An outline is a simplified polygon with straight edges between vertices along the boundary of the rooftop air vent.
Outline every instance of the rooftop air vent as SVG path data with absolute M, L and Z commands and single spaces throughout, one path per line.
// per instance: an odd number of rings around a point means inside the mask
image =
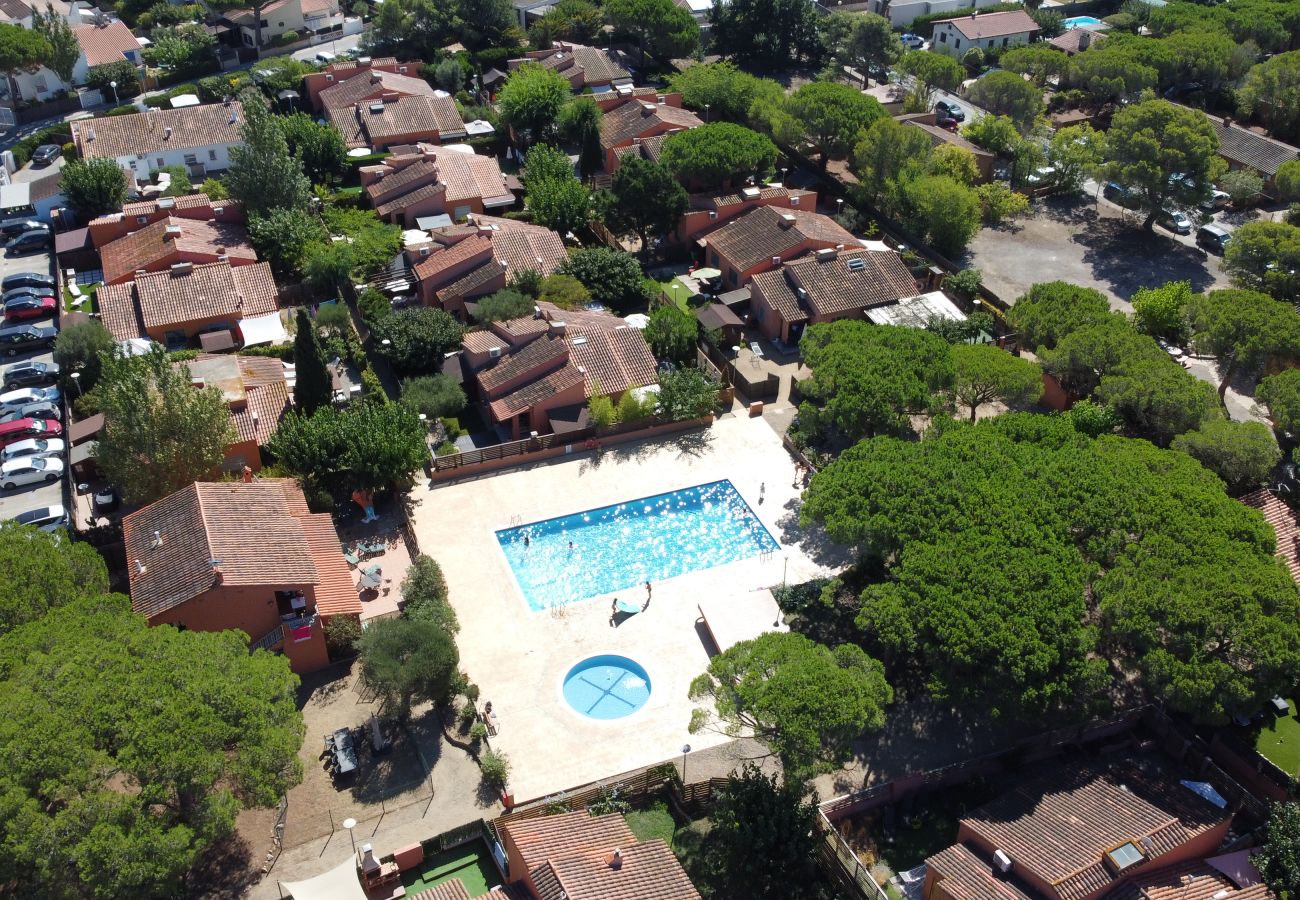
M 825 248 L 816 251 L 816 257 L 818 261 L 824 261 L 836 258 L 837 254 L 837 250 L 833 248 Z
M 860 258 L 853 258 L 848 261 L 847 265 L 847 269 L 852 272 L 857 272 L 865 270 L 865 261 Z
M 994 865 L 997 872 L 1003 875 L 1008 874 L 1012 868 L 1012 860 L 1003 850 L 999 849 L 994 852 Z
M 179 262 L 170 265 L 170 272 L 172 276 L 181 276 L 190 274 L 193 269 L 193 262 Z
M 376 102 L 372 102 L 369 106 L 369 110 L 371 114 L 379 114 L 383 113 L 385 105 L 381 100 Z
M 502 347 L 498 346 L 489 347 L 488 354 L 490 358 L 500 358 L 502 351 Z
M 587 337 L 579 335 L 572 338 L 572 346 L 581 346 L 587 344 Z
M 157 209 L 169 209 L 175 206 L 175 197 L 163 197 L 158 199 L 157 204 Z
M 742 189 L 741 193 L 743 198 L 747 200 L 754 200 L 760 198 L 760 190 L 756 187 L 747 187 Z

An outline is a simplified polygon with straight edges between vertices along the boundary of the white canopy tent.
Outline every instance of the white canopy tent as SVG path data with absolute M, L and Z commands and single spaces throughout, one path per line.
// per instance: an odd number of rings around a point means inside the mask
M 261 344 L 278 344 L 287 342 L 289 338 L 288 334 L 284 327 L 279 311 L 264 315 L 242 319 L 239 324 L 245 347 Z
M 355 857 L 349 856 L 346 860 L 334 868 L 313 878 L 297 882 L 281 882 L 281 887 L 295 900 L 369 900 L 361 885 Z

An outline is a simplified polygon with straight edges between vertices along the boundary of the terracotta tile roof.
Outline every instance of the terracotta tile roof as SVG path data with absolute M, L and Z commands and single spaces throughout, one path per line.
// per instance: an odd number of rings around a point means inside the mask
M 499 278 L 505 274 L 505 268 L 495 259 L 491 259 L 466 273 L 450 284 L 436 290 L 436 296 L 443 301 L 459 298 L 472 298 L 495 291 Z
M 463 239 L 450 246 L 433 252 L 414 267 L 415 277 L 420 281 L 435 281 L 456 266 L 482 255 L 485 261 L 491 257 L 492 241 L 485 236 L 475 236 Z
M 547 337 L 533 341 L 503 357 L 494 365 L 477 373 L 480 389 L 489 394 L 510 382 L 531 375 L 539 375 L 553 371 L 569 360 L 569 347 L 562 337 Z
M 368 146 L 364 132 L 354 106 L 345 105 L 341 106 L 327 107 L 323 110 L 323 118 L 339 132 L 347 148 L 354 149 Z
M 490 201 L 513 202 L 515 198 L 505 186 L 499 165 L 496 158 L 443 149 L 434 155 L 439 166 L 439 181 L 447 185 L 447 200 L 448 204 L 467 199 L 480 199 L 486 202 Z
M 197 482 L 123 518 L 124 541 L 129 564 L 130 592 L 135 612 L 151 618 L 205 592 L 217 584 L 211 560 L 220 559 L 222 584 L 234 586 L 320 585 L 321 579 L 301 521 L 306 505 L 300 488 L 290 479 L 265 479 L 252 482 Z M 161 546 L 154 546 L 154 531 L 160 533 Z M 134 560 L 139 560 L 146 568 L 142 574 Z
M 660 840 L 618 847 L 620 858 L 617 864 L 611 861 L 613 848 L 593 846 L 587 852 L 571 854 L 549 862 L 564 893 L 557 895 L 557 900 L 566 896 L 572 900 L 699 900 L 700 896 L 671 850 Z
M 1106 35 L 1088 28 L 1076 27 L 1065 31 L 1061 34 L 1047 41 L 1049 45 L 1063 51 L 1069 56 L 1081 52 L 1089 47 L 1099 46 L 1105 39 Z
M 584 382 L 584 377 L 574 365 L 570 364 L 542 378 L 528 384 L 491 402 L 490 409 L 496 422 L 504 422 L 516 415 L 531 408 L 560 393 Z
M 471 900 L 471 896 L 460 879 L 451 879 L 414 895 L 409 900 Z
M 32 14 L 32 7 L 20 0 L 0 0 L 0 12 L 8 22 L 13 23 L 26 18 Z
M 133 51 L 138 55 L 142 49 L 140 43 L 123 22 L 115 20 L 102 25 L 87 25 L 74 27 L 73 32 L 87 60 L 88 68 L 113 63 L 127 59 L 126 52 Z
M 445 186 L 435 183 L 430 183 L 417 188 L 376 206 L 375 211 L 376 215 L 382 218 L 386 218 L 394 214 L 399 213 L 416 204 L 443 197 L 445 190 Z M 445 206 L 445 202 L 439 205 Z
M 227 145 L 241 143 L 240 129 L 244 116 L 241 104 L 212 104 L 79 121 L 70 124 L 74 142 L 84 158 L 148 157 L 161 151 L 185 150 L 213 145 Z
M 992 862 L 981 857 L 973 849 L 961 844 L 956 844 L 927 859 L 926 864 L 928 871 L 934 873 L 936 884 L 951 900 L 1038 900 L 1033 895 L 1019 887 L 1013 880 L 994 877 Z
M 1300 523 L 1295 512 L 1283 501 L 1266 488 L 1261 488 L 1240 498 L 1241 502 L 1260 511 L 1275 533 L 1277 541 L 1277 555 L 1287 567 L 1293 579 L 1300 584 Z
M 715 194 L 695 194 L 690 196 L 690 209 L 709 210 L 764 199 L 812 196 L 812 192 L 769 184 L 757 187 L 757 194 L 749 198 L 738 192 Z
M 472 353 L 487 353 L 495 347 L 503 352 L 509 348 L 509 343 L 500 336 L 489 330 L 467 332 L 464 336 L 462 342 L 462 347 Z
M 318 98 L 325 109 L 345 109 L 351 114 L 356 104 L 373 95 L 386 92 L 409 96 L 423 96 L 434 97 L 436 89 L 420 78 L 373 68 L 354 74 L 322 91 Z M 342 73 L 354 66 L 326 70 L 334 73 Z M 380 64 L 377 59 L 372 65 Z
M 248 243 L 246 229 L 238 225 L 181 218 L 169 216 L 103 246 L 100 251 L 105 282 L 116 282 L 141 269 L 148 269 L 168 260 L 179 261 L 184 254 L 205 255 L 219 255 L 223 253 L 230 258 L 251 262 L 257 261 L 256 253 Z
M 544 275 L 552 274 L 568 255 L 562 239 L 556 232 L 542 226 L 487 215 L 473 214 L 469 219 L 487 231 L 480 231 L 491 239 L 494 258 L 505 261 L 509 269 L 514 272 L 532 270 Z
M 383 177 L 365 187 L 365 192 L 373 204 L 386 202 L 410 192 L 417 187 L 437 183 L 439 174 L 437 165 L 432 158 L 423 158 L 400 169 L 394 170 L 385 168 Z
M 971 40 L 977 40 L 1039 31 L 1039 27 L 1033 18 L 1023 11 L 1018 10 L 1006 12 L 987 13 L 957 17 L 934 21 L 934 26 L 949 22 L 965 37 Z
M 905 125 L 916 127 L 925 132 L 930 138 L 933 145 L 948 144 L 967 150 L 977 157 L 992 157 L 992 155 L 960 135 L 922 120 L 931 117 L 933 113 L 921 113 L 901 116 L 897 119 Z
M 93 220 L 91 224 L 116 221 L 121 217 L 147 216 L 169 207 L 166 201 L 170 201 L 170 208 L 180 210 L 211 207 L 211 202 L 207 194 L 201 192 L 195 194 L 141 201 L 124 204 L 120 213 L 112 213 Z M 240 202 L 233 200 L 219 201 L 220 206 L 230 206 Z
M 833 246 L 837 244 L 854 245 L 858 240 L 830 218 L 817 213 L 760 206 L 746 212 L 725 224 L 702 239 L 709 248 L 728 260 L 742 272 L 775 256 L 783 256 L 807 240 Z
M 517 344 L 549 331 L 551 325 L 545 318 L 529 317 L 522 317 L 493 323 L 490 326 L 491 330 L 503 336 L 512 344 Z
M 1210 864 L 1213 860 L 1178 863 L 1134 874 L 1129 881 L 1108 896 L 1108 900 L 1217 900 L 1273 900 L 1273 895 L 1266 885 L 1259 881 L 1257 870 L 1247 861 L 1252 883 L 1239 884 Z
M 625 327 L 617 330 L 591 331 L 566 337 L 573 363 L 584 373 L 589 397 L 599 392 L 616 395 L 628 389 L 657 383 L 657 361 L 639 329 Z
M 269 266 L 263 263 L 232 268 L 228 263 L 195 264 L 189 272 L 173 274 L 171 269 L 142 275 L 131 281 L 102 287 L 97 297 L 103 322 L 119 341 L 142 336 L 150 329 L 166 328 L 224 315 L 234 318 L 267 314 L 278 309 L 278 294 Z
M 606 312 L 595 310 L 563 310 L 551 302 L 541 301 L 536 305 L 541 311 L 542 318 L 551 322 L 565 324 L 567 333 L 587 333 L 623 329 L 629 327 L 624 319 Z
M 838 252 L 831 258 L 820 258 L 815 255 L 784 264 L 783 269 L 796 294 L 813 313 L 820 316 L 831 316 L 855 309 L 864 309 L 885 304 L 916 295 L 920 289 L 898 253 L 891 251 L 880 252 L 864 250 Z
M 576 86 L 580 88 L 587 85 L 598 85 L 631 78 L 631 73 L 617 62 L 608 52 L 603 49 L 565 42 L 558 42 L 551 54 L 543 58 L 529 60 L 563 73 L 568 77 L 572 74 L 569 70 L 575 67 L 582 72 Z
M 1233 124 L 1226 124 L 1220 119 L 1207 116 L 1219 139 L 1219 153 L 1226 159 L 1255 170 L 1269 177 L 1274 176 L 1282 163 L 1300 158 L 1300 149 Z
M 631 99 L 618 107 L 605 113 L 601 122 L 601 145 L 606 149 L 617 147 L 645 134 L 666 127 L 677 129 L 691 129 L 704 124 L 692 111 L 642 99 Z
M 1028 782 L 963 819 L 961 825 L 985 845 L 1005 851 L 1017 871 L 1030 873 L 1053 887 L 1060 900 L 1080 900 L 1118 880 L 1103 860 L 1106 852 L 1131 840 L 1151 859 L 1169 852 L 1230 816 L 1182 785 L 1153 761 L 1122 761 L 1111 767 L 1085 767 L 1063 774 L 1056 772 Z
M 311 514 L 295 513 L 299 518 L 319 579 L 314 591 L 317 612 L 326 618 L 338 615 L 359 615 L 362 609 L 357 589 L 350 569 L 342 554 L 340 538 L 330 514 Z
M 807 321 L 809 317 L 807 311 L 802 308 L 783 270 L 779 268 L 755 275 L 751 281 L 751 295 L 760 293 L 772 306 L 786 323 L 794 323 Z
M 290 407 L 290 395 L 282 374 L 280 383 L 247 389 L 245 408 L 232 411 L 231 418 L 240 439 L 255 441 L 259 447 L 269 442 Z
M 636 843 L 636 838 L 620 814 L 611 814 L 593 816 L 583 810 L 501 825 L 500 830 L 506 832 L 520 852 L 525 868 L 530 871 L 550 860 L 554 860 L 593 848 L 605 850 L 628 847 Z
M 465 126 L 451 97 L 434 97 L 421 95 L 402 97 L 394 102 L 384 103 L 381 113 L 372 112 L 369 103 L 360 103 L 356 108 L 356 114 L 372 146 L 384 145 L 390 138 L 415 134 L 432 135 L 441 141 L 465 136 Z

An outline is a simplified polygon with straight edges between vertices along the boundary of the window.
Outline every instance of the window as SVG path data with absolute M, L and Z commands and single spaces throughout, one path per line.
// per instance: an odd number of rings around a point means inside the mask
M 208 152 L 208 156 L 210 161 L 217 161 L 217 153 L 215 149 L 210 149 Z
M 710 263 L 712 267 L 717 268 L 719 267 L 719 255 L 715 252 L 710 252 Z
M 1002 41 L 1002 47 L 1006 48 L 1008 46 L 1009 38 L 1005 37 L 1004 37 Z
M 160 157 L 161 158 L 156 158 L 156 166 L 161 169 L 165 164 L 164 159 Z
M 987 44 L 988 48 L 993 48 L 995 43 L 994 39 L 990 39 Z
M 754 311 L 756 320 L 761 323 L 765 320 L 766 314 L 766 308 L 761 304 L 754 304 Z
M 961 40 L 959 39 L 954 39 L 954 48 L 956 49 L 960 49 L 961 45 Z
M 939 39 L 940 43 L 947 43 L 947 32 L 940 32 Z
M 137 224 L 142 224 L 140 225 L 148 224 L 148 217 L 143 215 L 137 217 Z
M 728 271 L 728 283 L 733 286 L 737 286 L 738 280 L 737 274 L 734 270 Z
M 1132 842 L 1127 842 L 1106 853 L 1108 863 L 1117 873 L 1144 861 L 1145 857 L 1141 850 Z
M 48 90 L 46 79 L 43 73 L 37 75 L 35 79 L 35 89 L 38 93 L 42 93 Z
M 791 206 L 796 208 L 799 204 L 799 197 L 791 197 Z
M 197 164 L 198 160 L 196 154 L 186 154 L 184 158 L 185 163 L 192 166 Z

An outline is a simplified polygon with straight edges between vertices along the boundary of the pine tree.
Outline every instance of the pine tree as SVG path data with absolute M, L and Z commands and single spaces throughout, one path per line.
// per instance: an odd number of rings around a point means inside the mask
M 297 315 L 297 333 L 295 339 L 296 384 L 294 390 L 295 405 L 302 414 L 310 415 L 317 409 L 330 403 L 332 394 L 332 380 L 326 365 L 325 357 L 316 330 L 305 308 L 299 308 Z

